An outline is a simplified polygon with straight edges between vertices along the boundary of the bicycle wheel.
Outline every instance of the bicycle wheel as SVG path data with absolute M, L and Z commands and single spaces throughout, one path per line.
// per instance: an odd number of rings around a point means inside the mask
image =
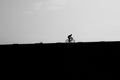
M 66 38 L 65 43 L 69 43 L 69 40 L 67 39 Z
M 75 43 L 75 40 L 73 38 L 70 42 L 68 39 L 64 41 L 67 43 Z
M 71 42 L 71 43 L 75 43 L 75 42 L 74 38 Z

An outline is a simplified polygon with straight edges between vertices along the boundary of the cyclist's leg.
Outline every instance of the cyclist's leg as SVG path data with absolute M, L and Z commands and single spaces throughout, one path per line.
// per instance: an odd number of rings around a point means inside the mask
M 71 38 L 68 38 L 68 43 L 72 42 L 71 41 Z
M 71 37 L 71 42 L 75 42 L 76 41 L 72 38 Z
M 72 43 L 73 39 L 71 36 L 71 41 Z

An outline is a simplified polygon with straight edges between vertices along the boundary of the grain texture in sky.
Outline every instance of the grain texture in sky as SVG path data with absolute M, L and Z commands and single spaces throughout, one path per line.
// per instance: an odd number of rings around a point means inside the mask
M 119 41 L 120 39 L 119 34 L 120 36 L 120 4 L 119 6 L 120 1 L 118 0 L 0 0 L 0 44 L 7 43 L 35 43 L 42 42 L 46 43 L 59 42 L 64 42 L 66 39 L 68 34 L 73 34 L 73 36 L 77 42 L 86 41 L 114 41 Z

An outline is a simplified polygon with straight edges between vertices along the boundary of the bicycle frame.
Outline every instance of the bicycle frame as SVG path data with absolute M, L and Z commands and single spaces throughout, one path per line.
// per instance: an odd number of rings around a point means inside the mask
M 68 39 L 64 42 L 69 43 L 74 43 L 76 41 L 72 38 Z

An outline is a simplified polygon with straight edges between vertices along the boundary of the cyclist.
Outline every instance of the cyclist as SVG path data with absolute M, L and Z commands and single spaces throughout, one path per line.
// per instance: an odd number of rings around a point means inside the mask
M 68 34 L 68 41 L 69 43 L 73 40 L 72 35 L 71 33 L 69 36 Z

